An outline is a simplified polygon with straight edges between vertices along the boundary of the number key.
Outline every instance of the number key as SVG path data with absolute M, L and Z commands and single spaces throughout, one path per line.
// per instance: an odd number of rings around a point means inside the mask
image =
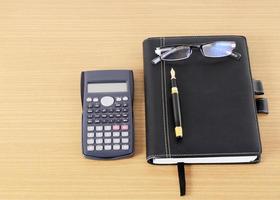
M 99 151 L 103 150 L 103 146 L 101 145 L 97 145 L 96 148 L 97 151 Z
M 129 145 L 122 145 L 122 150 L 128 150 L 129 149 Z
M 88 145 L 87 147 L 87 151 L 94 151 L 94 146 L 92 145 Z
M 103 130 L 103 126 L 96 126 L 96 131 L 102 131 Z
M 106 131 L 110 131 L 111 130 L 111 126 L 109 125 L 105 126 L 104 127 L 105 132 Z
M 111 145 L 105 145 L 104 148 L 106 150 L 111 150 L 112 146 L 111 148 Z
M 88 126 L 87 129 L 87 131 L 94 131 L 94 126 Z
M 103 139 L 96 139 L 96 144 L 102 144 L 103 143 Z
M 124 137 L 127 137 L 128 136 L 128 132 L 126 131 L 125 131 L 120 134 Z
M 122 138 L 122 143 L 128 143 L 129 139 L 127 138 Z

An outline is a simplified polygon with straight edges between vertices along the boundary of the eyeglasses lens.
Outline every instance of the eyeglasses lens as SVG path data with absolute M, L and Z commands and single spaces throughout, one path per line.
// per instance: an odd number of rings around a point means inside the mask
M 204 56 L 209 57 L 224 57 L 232 54 L 233 50 L 236 46 L 236 43 L 232 41 L 217 41 L 219 42 L 214 42 L 209 44 L 203 45 L 202 48 Z
M 165 60 L 169 61 L 176 60 L 180 60 L 188 58 L 191 54 L 191 51 L 190 47 L 180 46 L 178 47 L 177 47 L 168 52 L 162 54 L 162 59 Z

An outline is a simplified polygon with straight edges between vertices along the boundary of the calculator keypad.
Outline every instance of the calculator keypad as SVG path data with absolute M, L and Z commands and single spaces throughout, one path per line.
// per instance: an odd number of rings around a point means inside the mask
M 91 97 L 86 98 L 87 108 L 87 128 L 86 139 L 87 145 L 86 149 L 91 152 L 96 151 L 105 151 L 103 152 L 113 151 L 128 150 L 130 147 L 129 127 L 128 122 L 129 122 L 128 103 L 128 97 L 124 96 L 116 97 L 114 98 L 110 96 L 105 96 L 100 98 L 96 97 L 93 98 Z

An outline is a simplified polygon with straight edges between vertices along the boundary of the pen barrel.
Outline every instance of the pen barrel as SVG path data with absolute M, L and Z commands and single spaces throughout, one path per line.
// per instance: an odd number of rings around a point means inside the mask
M 176 87 L 177 89 L 177 84 L 176 79 L 171 79 L 171 86 L 172 88 Z
M 173 93 L 172 95 L 172 99 L 173 109 L 174 119 L 175 125 L 176 127 L 181 126 L 182 123 L 181 118 L 180 102 L 178 93 Z
M 179 96 L 176 80 L 176 79 L 171 78 L 171 92 L 173 108 L 174 121 L 175 125 L 175 134 L 177 139 L 181 139 L 183 136 L 182 124 L 181 117 L 180 101 Z

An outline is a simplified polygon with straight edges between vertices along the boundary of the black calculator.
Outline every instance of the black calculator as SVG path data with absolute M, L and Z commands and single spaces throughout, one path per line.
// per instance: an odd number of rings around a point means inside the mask
M 96 159 L 114 159 L 126 157 L 132 155 L 134 151 L 134 137 L 133 114 L 133 91 L 134 89 L 133 74 L 132 70 L 98 70 L 96 71 L 86 71 L 81 73 L 81 85 L 82 115 L 82 147 L 83 153 L 86 157 Z

